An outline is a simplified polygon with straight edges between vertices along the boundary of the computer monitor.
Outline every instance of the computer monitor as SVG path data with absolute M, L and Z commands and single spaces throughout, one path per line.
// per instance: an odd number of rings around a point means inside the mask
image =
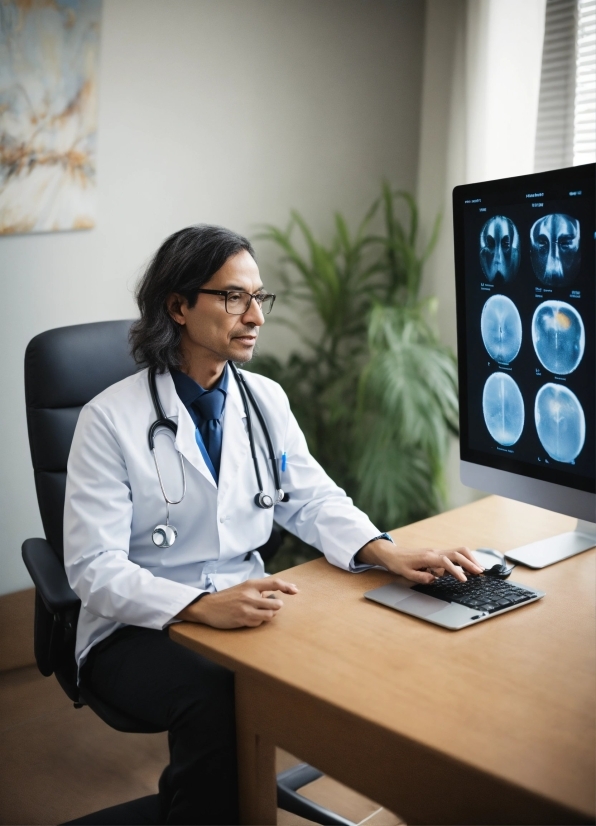
M 542 567 L 596 545 L 596 424 L 595 163 L 566 169 L 456 187 L 453 195 L 460 406 L 460 471 L 463 484 L 579 518 L 577 530 L 505 553 L 508 557 L 533 567 Z

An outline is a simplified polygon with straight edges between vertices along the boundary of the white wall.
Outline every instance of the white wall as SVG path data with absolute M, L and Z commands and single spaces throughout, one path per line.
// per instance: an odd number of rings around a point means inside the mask
M 414 190 L 417 170 L 424 3 L 416 0 L 153 0 L 104 0 L 100 74 L 99 162 L 99 216 L 96 230 L 0 238 L 0 269 L 3 321 L 0 327 L 0 350 L 3 355 L 0 431 L 3 435 L 0 473 L 2 542 L 0 546 L 0 593 L 8 593 L 31 585 L 19 555 L 23 539 L 43 534 L 37 511 L 25 424 L 22 366 L 26 343 L 37 333 L 56 326 L 132 316 L 135 312 L 131 292 L 143 264 L 167 234 L 190 223 L 213 221 L 252 235 L 260 222 L 285 224 L 290 207 L 296 207 L 322 232 L 329 228 L 332 209 L 340 208 L 354 220 L 375 196 L 380 178 L 386 176 L 401 188 Z M 271 326 L 262 334 L 263 346 L 283 351 L 288 345 L 279 329 Z M 265 276 L 272 253 L 257 245 Z

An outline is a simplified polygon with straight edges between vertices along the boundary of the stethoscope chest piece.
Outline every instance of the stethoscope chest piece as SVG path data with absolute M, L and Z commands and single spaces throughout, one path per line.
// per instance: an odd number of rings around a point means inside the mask
M 270 509 L 274 504 L 272 497 L 265 493 L 261 492 L 256 494 L 254 498 L 255 503 L 259 508 L 266 509 Z
M 154 528 L 152 535 L 152 540 L 155 545 L 161 548 L 170 548 L 174 543 L 177 536 L 177 530 L 172 526 L 168 524 L 164 525 L 159 525 Z

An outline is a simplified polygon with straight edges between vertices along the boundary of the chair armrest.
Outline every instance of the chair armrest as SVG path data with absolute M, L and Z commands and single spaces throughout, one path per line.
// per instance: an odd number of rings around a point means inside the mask
M 22 548 L 22 554 L 24 562 L 38 592 L 47 610 L 53 614 L 76 608 L 80 601 L 69 585 L 63 565 L 46 539 L 34 538 L 24 541 Z
M 260 547 L 256 549 L 260 554 L 264 563 L 267 563 L 275 554 L 279 549 L 283 541 L 284 531 L 277 523 L 274 523 L 272 529 L 269 539 Z

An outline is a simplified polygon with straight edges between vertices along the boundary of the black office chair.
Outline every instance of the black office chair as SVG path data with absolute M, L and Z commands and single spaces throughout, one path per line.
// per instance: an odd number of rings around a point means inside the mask
M 86 704 L 107 724 L 122 732 L 157 732 L 162 730 L 130 716 L 102 701 L 85 685 L 77 685 L 74 651 L 80 601 L 68 583 L 63 564 L 63 518 L 67 460 L 77 420 L 82 406 L 110 385 L 136 372 L 137 368 L 130 354 L 128 339 L 130 321 L 111 321 L 58 328 L 42 333 L 31 340 L 25 353 L 25 390 L 28 432 L 39 508 L 46 537 L 25 540 L 22 549 L 23 559 L 35 586 L 34 653 L 39 670 L 45 676 L 54 675 L 77 709 Z M 351 826 L 350 822 L 297 794 L 300 787 L 323 775 L 304 763 L 278 775 L 278 806 L 318 823 L 334 826 Z M 158 822 L 158 796 L 155 795 L 79 819 L 77 823 L 119 823 L 126 824 Z M 281 531 L 276 527 L 267 543 L 259 549 L 264 559 L 270 559 L 282 543 Z

